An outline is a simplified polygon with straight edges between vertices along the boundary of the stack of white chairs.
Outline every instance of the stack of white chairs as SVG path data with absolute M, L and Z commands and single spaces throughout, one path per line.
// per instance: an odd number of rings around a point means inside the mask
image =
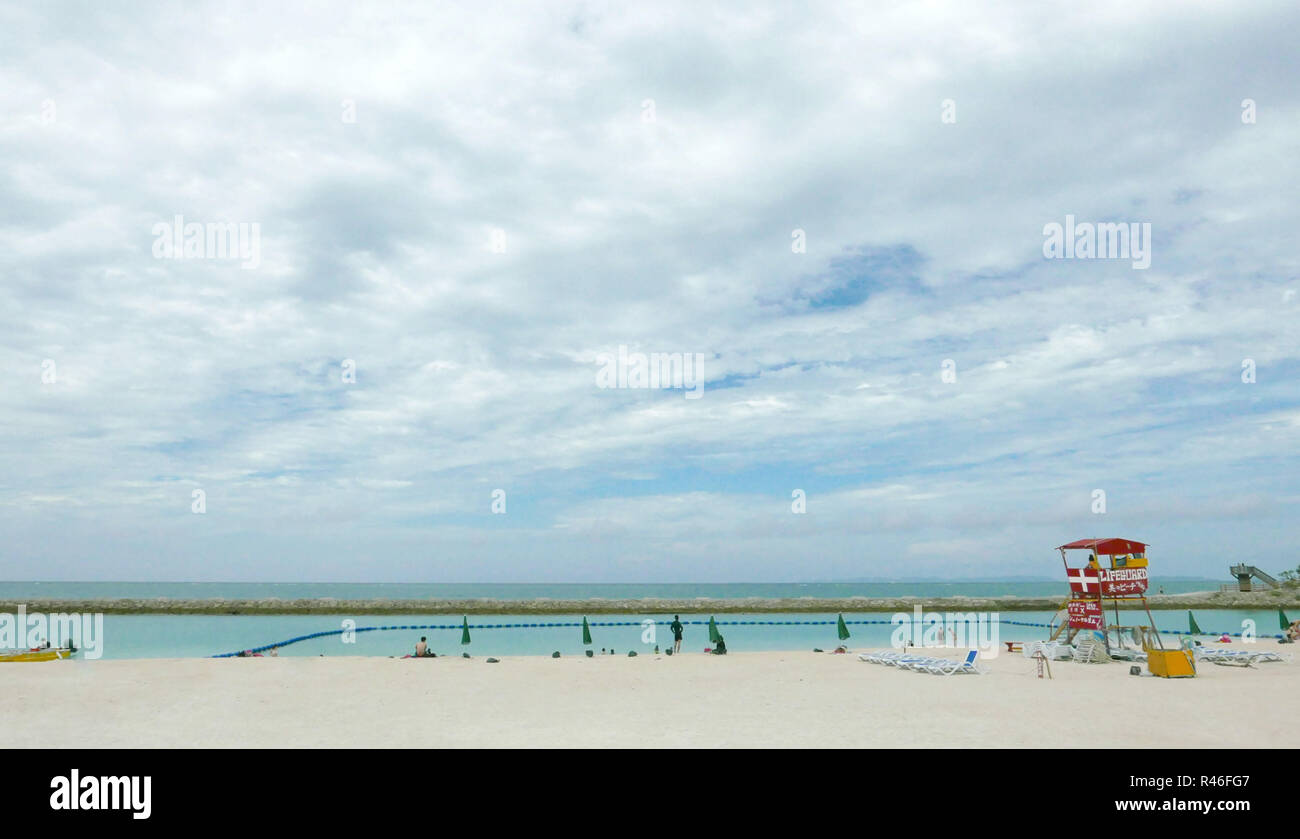
M 1090 640 L 1085 640 L 1078 643 L 1073 652 L 1073 660 L 1088 663 L 1109 663 L 1112 659 L 1101 642 Z

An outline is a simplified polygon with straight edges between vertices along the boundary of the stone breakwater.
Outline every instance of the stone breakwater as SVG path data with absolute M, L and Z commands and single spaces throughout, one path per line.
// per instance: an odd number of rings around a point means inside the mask
M 909 612 L 918 604 L 931 611 L 980 611 L 995 612 L 1056 611 L 1066 598 L 1062 597 L 1032 598 L 1009 596 L 994 597 L 800 598 L 741 598 L 537 599 L 515 600 L 489 599 L 220 599 L 124 598 L 102 599 L 35 599 L 27 601 L 0 601 L 0 612 L 14 612 L 19 605 L 25 605 L 27 612 L 100 612 L 108 614 L 279 615 L 307 614 L 534 615 L 557 614 L 713 614 L 744 613 Z M 1247 593 L 1227 592 L 1202 592 L 1173 595 L 1152 595 L 1148 600 L 1151 609 L 1249 609 L 1300 608 L 1300 588 Z

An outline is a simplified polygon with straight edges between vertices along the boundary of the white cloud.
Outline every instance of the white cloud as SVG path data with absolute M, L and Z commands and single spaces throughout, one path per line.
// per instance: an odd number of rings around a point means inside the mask
M 1224 551 L 1245 547 L 1262 566 L 1292 564 L 1299 329 L 1294 312 L 1298 115 L 1288 5 L 1102 3 L 1080 10 L 955 2 L 702 12 L 695 6 L 402 7 L 151 10 L 6 8 L 0 22 L 0 420 L 0 574 L 9 578 L 492 579 L 804 579 L 925 572 L 970 574 L 973 544 L 1012 574 L 1036 573 L 1054 545 L 1082 535 L 1126 534 L 1161 546 L 1165 573 L 1221 574 Z M 1042 226 L 1065 218 L 1151 222 L 1153 264 L 1042 260 Z M 595 356 L 619 347 L 705 355 L 705 396 L 595 388 Z M 152 224 L 174 217 L 260 224 L 262 265 L 151 258 Z M 1089 513 L 1091 490 L 1109 492 L 1107 516 Z M 508 490 L 508 514 L 491 515 L 492 489 Z M 808 491 L 808 514 L 790 513 L 792 489 Z M 1241 99 L 1259 102 L 1258 123 L 1241 123 Z M 190 513 L 192 488 L 208 492 L 208 513 Z M 807 231 L 807 254 L 790 252 L 793 229 Z M 1240 381 L 1242 359 L 1258 363 L 1257 383 Z M 940 122 L 940 102 L 955 100 L 957 123 Z M 943 383 L 939 364 L 952 358 L 958 379 Z M 56 362 L 57 382 L 42 383 L 44 360 Z

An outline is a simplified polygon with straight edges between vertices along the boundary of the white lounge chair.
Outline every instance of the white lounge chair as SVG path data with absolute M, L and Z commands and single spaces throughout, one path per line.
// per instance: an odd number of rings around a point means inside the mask
M 890 649 L 872 652 L 862 653 L 858 656 L 859 660 L 871 663 L 882 664 L 892 666 L 896 660 L 904 655 L 903 651 Z
M 952 675 L 956 673 L 982 673 L 987 672 L 977 664 L 978 650 L 970 650 L 965 660 L 958 660 L 913 654 L 895 650 L 859 654 L 859 660 L 895 667 L 901 669 L 940 675 Z
M 1243 664 L 1247 666 L 1264 662 L 1279 662 L 1288 660 L 1279 654 L 1274 652 L 1259 650 L 1242 650 L 1215 648 L 1203 646 L 1195 648 L 1195 655 L 1198 660 L 1219 664 Z
M 938 660 L 933 657 L 913 654 L 901 657 L 894 662 L 894 666 L 901 669 L 912 670 L 923 670 Z
M 913 669 L 922 664 L 934 661 L 931 657 L 923 656 L 900 650 L 883 650 L 874 652 L 859 654 L 858 658 L 862 661 L 905 669 Z
M 967 673 L 982 674 L 987 672 L 976 663 L 979 653 L 977 649 L 971 649 L 965 659 L 959 661 L 948 659 L 936 659 L 934 664 L 927 667 L 924 671 L 937 675 L 953 675 L 959 673 Z

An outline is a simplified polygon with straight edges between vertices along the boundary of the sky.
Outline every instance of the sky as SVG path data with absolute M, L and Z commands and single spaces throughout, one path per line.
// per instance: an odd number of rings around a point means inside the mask
M 1273 571 L 1295 567 L 1300 526 L 1300 208 L 1300 92 L 1294 43 L 1300 7 L 1286 2 L 619 4 L 615 3 L 4 4 L 0 18 L 0 580 L 703 582 L 1060 575 L 1057 544 L 1112 535 L 1149 542 L 1153 575 L 1222 577 L 1239 560 Z M 1127 258 L 1048 258 L 1047 230 L 1069 220 L 1149 229 L 1149 267 Z M 607 387 L 599 375 L 621 351 L 698 360 L 696 387 Z M 242 259 L 205 237 L 227 224 L 248 234 Z M 177 217 L 200 228 L 192 248 L 169 252 Z

